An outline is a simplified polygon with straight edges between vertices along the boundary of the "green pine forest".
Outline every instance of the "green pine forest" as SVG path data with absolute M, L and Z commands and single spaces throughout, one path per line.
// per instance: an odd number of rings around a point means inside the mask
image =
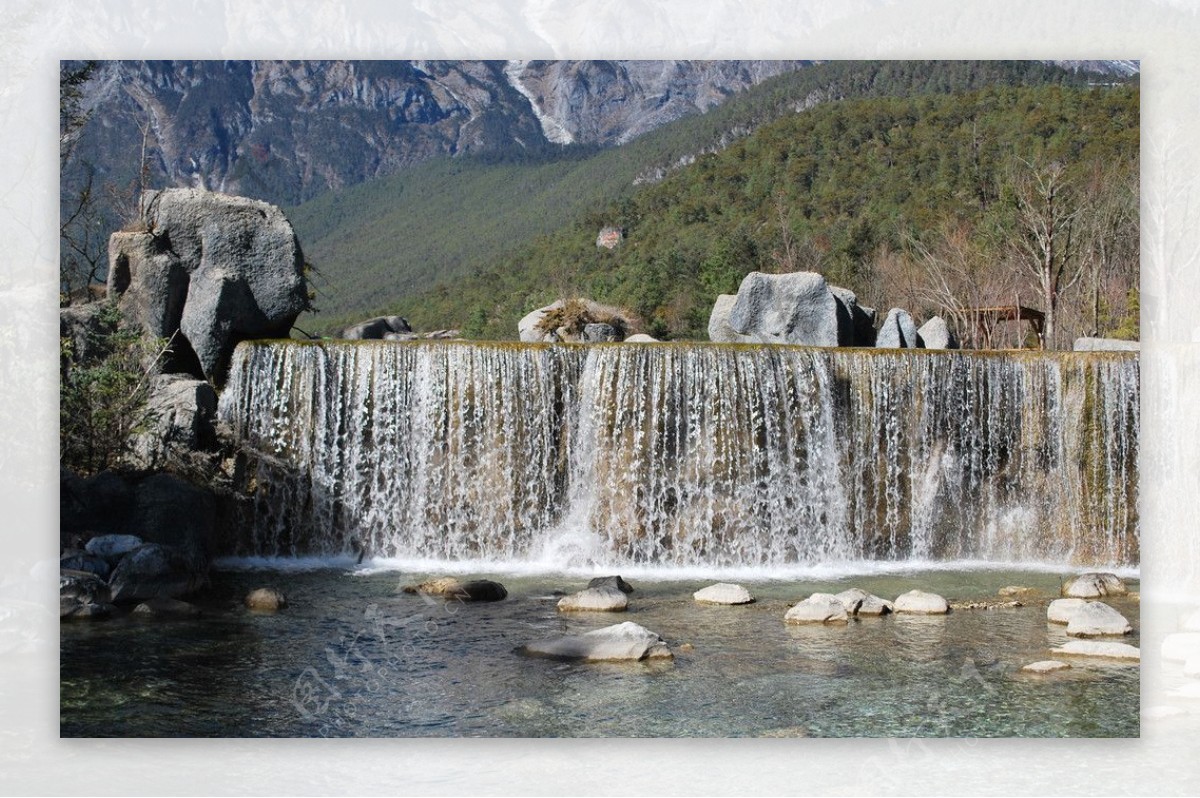
M 619 148 L 434 160 L 400 174 L 320 197 L 288 211 L 315 271 L 318 314 L 301 318 L 299 328 L 327 334 L 368 315 L 398 312 L 420 330 L 456 327 L 472 338 L 514 339 L 519 317 L 558 298 L 580 296 L 629 309 L 639 330 L 664 339 L 705 339 L 709 312 L 717 295 L 734 292 L 746 272 L 812 270 L 858 293 L 861 303 L 881 309 L 904 306 L 920 321 L 940 313 L 970 346 L 1036 345 L 1018 324 L 987 330 L 972 323 L 968 308 L 1016 303 L 1043 310 L 1052 303 L 1055 323 L 1045 345 L 1066 348 L 1077 334 L 1137 337 L 1139 88 L 1136 81 L 1090 86 L 1085 76 L 1038 64 L 1010 62 L 836 62 L 778 77 L 702 115 L 678 121 Z M 596 233 L 606 224 L 623 227 L 626 239 L 613 251 L 596 247 Z M 749 133 L 714 147 L 731 129 Z M 634 179 L 664 169 L 658 182 Z M 687 165 L 666 168 L 707 149 Z

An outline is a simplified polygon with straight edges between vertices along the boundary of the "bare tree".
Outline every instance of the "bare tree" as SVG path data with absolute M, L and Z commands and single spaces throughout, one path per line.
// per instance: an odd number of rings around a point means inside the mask
M 1087 272 L 1080 257 L 1078 227 L 1083 210 L 1083 198 L 1073 183 L 1067 180 L 1063 165 L 1057 161 L 1043 166 L 1023 161 L 1011 180 L 1016 209 L 1016 227 L 1014 239 L 1018 263 L 1040 298 L 1045 319 L 1042 338 L 1042 348 L 1055 348 L 1058 329 L 1058 310 L 1061 297 L 1078 283 Z

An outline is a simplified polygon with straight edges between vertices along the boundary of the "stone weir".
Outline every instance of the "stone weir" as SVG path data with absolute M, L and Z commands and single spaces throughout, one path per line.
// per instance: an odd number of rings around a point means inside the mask
M 220 406 L 221 417 L 257 456 L 252 522 L 232 553 L 263 555 L 336 554 L 365 547 L 374 555 L 421 559 L 531 561 L 551 567 L 597 564 L 748 566 L 876 560 L 977 560 L 1085 565 L 1138 563 L 1137 474 L 1139 401 L 1139 359 L 1130 353 L 942 352 L 703 344 L 532 345 L 423 342 L 268 343 L 239 344 Z

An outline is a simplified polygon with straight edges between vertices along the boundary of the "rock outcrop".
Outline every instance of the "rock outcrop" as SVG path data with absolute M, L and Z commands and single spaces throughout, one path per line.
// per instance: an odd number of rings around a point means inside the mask
M 217 446 L 216 426 L 217 394 L 209 382 L 181 374 L 161 374 L 151 378 L 146 405 L 146 417 L 150 419 L 149 428 L 137 434 L 132 441 L 133 459 L 143 468 L 156 468 L 176 457 L 186 456 L 189 452 L 213 451 Z
M 117 566 L 108 582 L 113 603 L 138 602 L 154 598 L 175 598 L 193 593 L 206 583 L 206 575 L 196 562 L 173 547 L 156 544 L 145 544 L 126 555 Z
M 871 346 L 874 342 L 874 310 L 859 305 L 855 294 L 847 289 L 828 285 L 822 275 L 812 272 L 773 274 L 751 272 L 743 280 L 736 295 L 722 295 L 717 298 L 710 315 L 708 332 L 711 341 L 725 343 L 768 343 L 816 346 Z
M 109 242 L 108 296 L 116 300 L 128 319 L 151 335 L 171 339 L 174 355 L 168 371 L 192 371 L 218 384 L 223 382 L 234 345 L 245 339 L 287 336 L 298 314 L 308 307 L 303 255 L 292 226 L 277 207 L 261 201 L 192 189 L 167 189 L 142 196 L 141 230 L 114 233 Z
M 596 661 L 638 661 L 652 659 L 671 659 L 673 655 L 667 645 L 659 635 L 635 623 L 625 622 L 582 634 L 558 637 L 529 644 L 523 647 L 523 653 L 565 659 Z

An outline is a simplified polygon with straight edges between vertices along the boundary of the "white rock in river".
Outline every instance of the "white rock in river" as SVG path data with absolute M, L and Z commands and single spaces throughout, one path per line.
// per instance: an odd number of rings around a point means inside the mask
M 1061 589 L 1062 596 L 1066 597 L 1090 599 L 1111 596 L 1124 595 L 1128 592 L 1125 583 L 1114 574 L 1093 572 L 1080 575 L 1064 583 Z
M 1054 599 L 1050 604 L 1047 611 L 1047 620 L 1052 623 L 1065 624 L 1069 623 L 1072 615 L 1088 603 L 1086 600 L 1077 598 Z
M 1088 603 L 1071 614 L 1066 631 L 1068 635 L 1079 637 L 1091 637 L 1109 635 L 1125 635 L 1133 631 L 1128 621 L 1117 611 L 1108 605 L 1098 601 Z
M 628 604 L 628 599 L 625 593 L 616 588 L 607 586 L 586 589 L 562 598 L 557 605 L 559 611 L 590 611 L 613 612 L 626 611 Z
M 1164 660 L 1175 662 L 1184 662 L 1194 657 L 1200 656 L 1200 633 L 1186 632 L 1169 634 L 1165 637 L 1162 644 L 1162 656 Z
M 582 634 L 559 637 L 528 644 L 523 649 L 525 653 L 569 659 L 579 659 L 593 661 L 636 661 L 646 659 L 672 659 L 672 653 L 659 635 L 633 622 L 625 622 Z
M 726 605 L 738 605 L 751 603 L 756 601 L 746 588 L 741 585 L 726 583 L 718 583 L 696 591 L 693 595 L 694 600 L 700 603 Z
M 1124 643 L 1083 640 L 1072 640 L 1060 647 L 1051 649 L 1051 653 L 1061 655 L 1085 656 L 1140 661 L 1140 649 Z
M 847 623 L 849 618 L 844 605 L 835 595 L 824 593 L 815 593 L 789 609 L 785 615 L 785 622 L 794 624 L 807 623 Z
M 893 603 L 871 594 L 858 588 L 852 588 L 839 593 L 835 596 L 844 606 L 848 614 L 863 616 L 879 616 L 893 612 Z
M 1043 660 L 1026 665 L 1021 668 L 1021 672 L 1037 673 L 1039 674 L 1059 671 L 1072 668 L 1069 664 L 1056 660 Z
M 949 606 L 946 600 L 939 595 L 914 589 L 898 597 L 893 604 L 894 612 L 899 613 L 930 614 L 944 614 L 949 612 Z

